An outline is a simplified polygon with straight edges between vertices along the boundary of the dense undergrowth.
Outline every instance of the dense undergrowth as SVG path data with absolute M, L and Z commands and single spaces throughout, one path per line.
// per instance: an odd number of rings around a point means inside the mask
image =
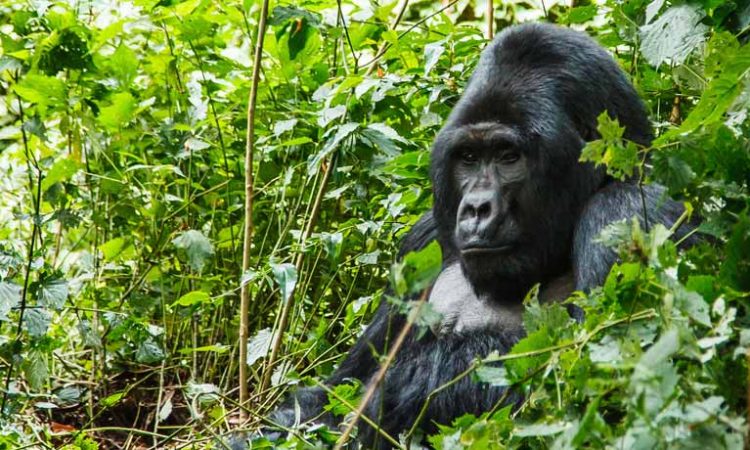
M 221 448 L 221 436 L 231 429 L 254 430 L 286 386 L 323 380 L 362 329 L 387 285 L 398 239 L 432 203 L 427 172 L 430 143 L 459 94 L 487 39 L 486 2 L 384 2 L 316 0 L 271 4 L 264 50 L 255 124 L 253 239 L 249 270 L 242 274 L 246 117 L 260 2 L 215 0 L 51 1 L 5 0 L 0 11 L 0 448 Z M 641 0 L 563 3 L 510 1 L 495 4 L 495 28 L 530 20 L 545 20 L 584 29 L 614 54 L 646 102 L 659 137 L 649 149 L 622 142 L 616 123 L 601 122 L 602 140 L 586 148 L 586 158 L 606 164 L 613 175 L 635 174 L 645 182 L 659 182 L 703 219 L 704 244 L 679 253 L 666 228 L 626 222 L 609 228 L 602 239 L 620 250 L 622 258 L 601 290 L 573 299 L 587 312 L 584 324 L 573 323 L 561 307 L 529 304 L 526 320 L 529 335 L 506 356 L 504 370 L 478 362 L 473 376 L 479 381 L 510 385 L 527 395 L 521 408 L 462 418 L 428 441 L 442 449 L 473 448 L 743 448 L 747 425 L 750 270 L 750 155 L 748 141 L 750 8 L 746 2 Z M 239 289 L 242 282 L 250 288 L 249 421 L 240 424 L 238 410 Z M 336 433 L 312 428 L 273 444 L 259 437 L 254 444 L 295 448 L 334 443 Z M 269 348 L 283 302 L 292 302 L 277 362 L 268 368 Z M 356 405 L 359 390 L 341 387 L 336 393 Z M 345 415 L 347 408 L 335 399 L 334 410 Z

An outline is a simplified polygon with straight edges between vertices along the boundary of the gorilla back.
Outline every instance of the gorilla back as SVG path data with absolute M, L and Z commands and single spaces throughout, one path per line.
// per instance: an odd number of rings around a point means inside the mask
M 625 138 L 647 146 L 652 138 L 645 108 L 616 62 L 591 39 L 580 33 L 551 25 L 533 24 L 506 28 L 484 51 L 464 93 L 434 142 L 431 165 L 434 206 L 405 238 L 401 254 L 418 249 L 435 237 L 441 242 L 444 258 L 440 290 L 430 301 L 440 302 L 453 324 L 462 324 L 459 332 L 426 333 L 418 338 L 414 332 L 407 340 L 365 412 L 380 431 L 362 422 L 360 438 L 368 449 L 388 445 L 378 434 L 382 431 L 394 436 L 412 427 L 429 395 L 464 372 L 474 361 L 494 351 L 505 352 L 523 335 L 522 324 L 490 313 L 462 315 L 483 302 L 486 311 L 508 311 L 514 308 L 497 308 L 485 303 L 518 305 L 533 283 L 552 288 L 553 281 L 573 272 L 574 288 L 585 291 L 603 282 L 617 255 L 593 241 L 603 227 L 611 222 L 636 216 L 671 226 L 683 212 L 680 205 L 665 198 L 663 188 L 648 185 L 643 193 L 635 183 L 611 181 L 602 170 L 578 161 L 586 141 L 596 138 L 597 117 L 605 110 L 625 127 Z M 419 425 L 427 433 L 465 413 L 481 414 L 502 401 L 511 402 L 519 397 L 505 394 L 503 388 L 487 386 L 466 377 L 439 390 L 427 407 Z M 353 377 L 366 383 L 378 369 L 377 355 L 387 352 L 389 343 L 406 321 L 383 299 L 373 321 L 326 384 L 335 385 Z M 302 420 L 319 419 L 334 424 L 331 415 L 320 415 L 326 402 L 325 392 L 317 387 L 300 390 L 272 415 L 276 421 L 290 426 L 298 410 Z M 676 234 L 679 239 L 687 230 L 684 225 Z

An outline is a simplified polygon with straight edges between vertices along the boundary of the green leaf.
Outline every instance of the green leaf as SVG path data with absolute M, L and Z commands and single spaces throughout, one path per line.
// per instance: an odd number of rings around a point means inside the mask
M 324 409 L 331 412 L 336 416 L 342 417 L 353 411 L 346 403 L 350 405 L 358 405 L 361 392 L 361 383 L 354 379 L 351 383 L 344 383 L 337 385 L 333 388 L 333 394 L 327 393 L 328 403 L 324 408 Z
M 128 88 L 136 77 L 139 62 L 136 53 L 124 44 L 120 44 L 113 54 L 109 57 L 108 62 L 111 70 L 119 82 L 121 88 Z
M 582 152 L 580 158 L 580 162 L 593 162 L 596 166 L 603 165 L 607 166 L 607 173 L 615 178 L 624 179 L 631 176 L 638 164 L 638 149 L 635 143 L 623 139 L 625 128 L 621 126 L 616 118 L 610 117 L 608 112 L 604 111 L 598 117 L 598 124 L 597 129 L 602 138 L 587 143 Z
M 432 43 L 426 45 L 424 51 L 425 58 L 424 67 L 424 75 L 426 78 L 438 62 L 440 57 L 445 51 L 444 41 L 440 41 Z
M 81 165 L 76 161 L 69 158 L 61 158 L 56 161 L 49 170 L 46 171 L 44 179 L 42 181 L 42 190 L 47 191 L 53 184 L 60 182 L 68 182 L 78 171 Z
M 33 390 L 38 391 L 44 387 L 49 377 L 46 355 L 40 351 L 36 350 L 32 350 L 28 355 L 23 364 L 23 368 L 26 379 Z
M 20 83 L 13 86 L 13 90 L 23 99 L 37 105 L 39 112 L 42 117 L 46 116 L 47 106 L 56 104 L 60 106 L 64 106 L 67 89 L 63 81 L 57 78 L 36 74 L 27 74 Z
M 210 240 L 200 232 L 196 230 L 187 230 L 171 241 L 177 249 L 184 250 L 187 255 L 189 264 L 192 269 L 199 272 L 203 269 L 208 258 L 214 254 L 214 249 Z
M 125 392 L 121 391 L 110 395 L 102 399 L 100 402 L 103 406 L 107 407 L 111 407 L 119 403 L 125 396 Z
M 50 308 L 59 310 L 63 308 L 67 299 L 69 291 L 67 282 L 63 279 L 59 278 L 49 278 L 44 280 L 38 291 L 39 301 L 44 305 Z
M 204 303 L 210 302 L 211 296 L 207 293 L 203 291 L 197 290 L 183 295 L 171 305 L 173 306 L 186 306 L 200 305 Z
M 32 337 L 40 337 L 46 335 L 51 319 L 51 314 L 45 309 L 35 308 L 33 309 L 29 309 L 25 311 L 23 320 L 27 331 Z
M 679 286 L 674 289 L 675 301 L 675 306 L 684 311 L 689 317 L 705 327 L 711 327 L 711 323 L 709 311 L 709 306 L 705 300 L 697 293 L 688 291 Z
M 247 344 L 247 365 L 251 366 L 260 359 L 265 357 L 269 353 L 273 337 L 273 335 L 269 327 L 257 332 Z
M 542 436 L 547 436 L 557 434 L 571 427 L 571 423 L 557 423 L 545 424 L 542 423 L 525 426 L 521 426 L 514 430 L 514 435 L 519 437 Z
M 5 281 L 0 281 L 0 320 L 5 319 L 10 311 L 20 303 L 21 299 L 21 287 L 13 283 Z
M 308 175 L 312 176 L 317 172 L 323 159 L 328 156 L 331 152 L 337 148 L 342 141 L 350 136 L 358 129 L 360 125 L 354 122 L 349 122 L 342 125 L 334 127 L 335 133 L 333 137 L 328 139 L 320 152 L 308 161 Z
M 667 60 L 674 65 L 682 64 L 692 52 L 704 42 L 708 27 L 700 22 L 705 14 L 700 6 L 696 5 L 682 4 L 670 8 L 654 22 L 641 27 L 640 32 L 642 41 L 641 52 L 652 65 L 657 67 Z
M 282 264 L 271 264 L 271 268 L 276 282 L 280 287 L 282 302 L 286 302 L 290 300 L 291 296 L 294 291 L 297 281 L 297 272 L 294 264 L 284 263 Z
M 746 45 L 740 48 L 736 47 L 736 40 L 731 41 L 734 45 L 724 43 L 724 35 L 716 35 L 709 43 L 710 58 L 707 58 L 706 65 L 711 59 L 713 67 L 709 73 L 711 77 L 709 84 L 701 96 L 699 101 L 679 128 L 673 129 L 661 136 L 655 141 L 655 145 L 661 145 L 683 135 L 703 127 L 723 121 L 725 114 L 742 91 L 750 65 L 750 45 Z
M 505 366 L 509 375 L 511 380 L 516 381 L 522 379 L 531 371 L 537 368 L 549 359 L 551 353 L 543 353 L 539 355 L 513 359 L 505 361 Z M 528 335 L 513 346 L 509 354 L 520 354 L 548 348 L 553 345 L 546 327 Z
M 408 292 L 413 293 L 419 293 L 431 285 L 440 273 L 442 269 L 442 252 L 440 246 L 437 241 L 433 241 L 418 252 L 409 252 L 403 259 L 403 275 L 408 287 Z
M 133 118 L 137 107 L 137 103 L 134 97 L 129 92 L 121 92 L 113 95 L 110 100 L 112 102 L 107 106 L 101 107 L 98 119 L 101 124 L 108 130 L 112 132 L 117 131 L 126 126 Z
M 151 339 L 147 339 L 138 346 L 135 357 L 136 361 L 146 364 L 151 364 L 159 362 L 164 359 L 164 353 L 158 344 Z
M 598 11 L 597 6 L 595 5 L 588 5 L 584 6 L 578 6 L 570 9 L 561 19 L 562 23 L 575 24 L 581 24 L 589 21 L 595 17 Z
M 484 364 L 478 367 L 475 372 L 478 379 L 484 383 L 488 383 L 493 386 L 509 386 L 512 384 L 508 379 L 505 367 L 497 367 Z

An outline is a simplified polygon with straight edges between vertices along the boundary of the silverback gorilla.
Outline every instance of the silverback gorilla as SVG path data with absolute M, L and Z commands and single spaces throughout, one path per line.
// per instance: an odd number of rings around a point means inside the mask
M 634 182 L 619 182 L 608 178 L 602 169 L 578 161 L 585 142 L 597 138 L 597 116 L 606 111 L 626 128 L 624 137 L 646 147 L 653 137 L 644 106 L 621 69 L 607 52 L 584 34 L 552 25 L 529 24 L 507 28 L 486 48 L 464 92 L 434 142 L 430 163 L 435 206 L 405 236 L 401 254 L 420 248 L 437 237 L 444 253 L 443 269 L 430 299 L 446 316 L 437 333 L 409 337 L 365 412 L 383 430 L 393 436 L 411 427 L 429 394 L 465 370 L 476 359 L 493 351 L 506 352 L 524 334 L 520 318 L 522 298 L 535 283 L 554 292 L 550 297 L 565 298 L 572 289 L 584 291 L 601 284 L 615 261 L 616 253 L 593 242 L 603 227 L 614 221 L 634 217 L 671 226 L 682 213 L 681 205 L 665 198 L 664 188 L 651 184 L 642 192 Z M 377 354 L 385 354 L 389 342 L 406 321 L 383 300 L 372 322 L 327 382 L 330 387 L 356 377 L 365 384 L 378 369 Z M 433 397 L 419 426 L 425 433 L 435 431 L 435 424 L 446 424 L 466 413 L 480 414 L 494 406 L 504 394 L 504 388 L 489 386 L 465 377 Z M 322 412 L 328 398 L 321 388 L 298 389 L 271 417 L 275 422 L 288 426 L 295 422 L 295 403 L 303 421 L 312 420 L 334 424 L 336 419 Z M 385 448 L 389 446 L 374 428 L 360 421 L 360 440 L 366 448 Z M 506 403 L 518 401 L 518 395 L 508 395 Z M 683 225 L 678 237 L 688 232 Z

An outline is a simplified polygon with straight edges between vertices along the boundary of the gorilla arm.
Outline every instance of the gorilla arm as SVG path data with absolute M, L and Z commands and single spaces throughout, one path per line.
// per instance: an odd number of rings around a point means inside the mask
M 670 229 L 685 211 L 680 203 L 668 198 L 664 187 L 656 184 L 641 186 L 629 183 L 613 182 L 596 193 L 588 202 L 581 215 L 575 231 L 573 249 L 573 266 L 576 290 L 588 291 L 603 284 L 613 264 L 617 261 L 618 255 L 614 250 L 595 242 L 602 230 L 608 225 L 621 220 L 629 220 L 633 217 L 637 218 L 644 229 L 653 224 L 660 223 Z M 680 240 L 698 225 L 694 222 L 687 222 L 678 228 L 673 239 Z M 681 245 L 686 248 L 699 242 L 698 237 L 690 236 Z M 644 217 L 644 205 L 648 213 L 648 217 Z
M 474 363 L 479 358 L 485 357 L 494 351 L 505 354 L 519 338 L 512 333 L 499 331 L 443 335 L 439 337 L 426 337 L 402 348 L 395 362 L 389 369 L 382 383 L 366 409 L 365 414 L 376 421 L 385 432 L 394 437 L 412 427 L 429 395 L 457 377 Z M 435 423 L 448 424 L 455 418 L 467 413 L 478 415 L 489 410 L 502 400 L 507 389 L 475 381 L 471 376 L 465 376 L 449 387 L 436 394 L 427 407 L 419 425 L 420 429 L 427 433 L 436 432 Z M 365 449 L 386 449 L 391 447 L 374 428 L 360 421 L 360 439 Z M 521 398 L 510 392 L 502 404 L 516 404 Z

